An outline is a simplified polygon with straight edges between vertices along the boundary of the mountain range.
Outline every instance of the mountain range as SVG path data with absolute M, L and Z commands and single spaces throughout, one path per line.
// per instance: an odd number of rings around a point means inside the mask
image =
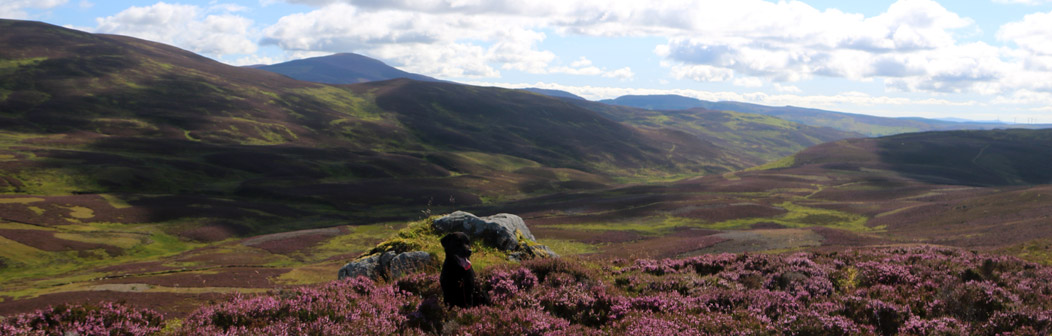
M 777 107 L 747 103 L 727 101 L 715 102 L 675 95 L 627 95 L 613 99 L 601 100 L 602 103 L 654 110 L 680 110 L 694 108 L 702 108 L 714 110 L 725 110 L 748 113 L 762 114 L 817 127 L 828 127 L 850 132 L 855 132 L 871 136 L 879 136 L 913 132 L 948 130 L 972 130 L 1010 128 L 1024 128 L 1035 129 L 1052 127 L 1052 125 L 1024 124 L 1009 124 L 998 122 L 990 122 L 917 118 L 891 118 L 791 106 Z
M 972 121 L 963 119 L 891 118 L 789 106 L 778 107 L 731 101 L 712 102 L 678 95 L 627 95 L 613 99 L 599 100 L 603 104 L 633 107 L 654 111 L 670 111 L 700 108 L 705 110 L 724 111 L 765 115 L 816 127 L 827 127 L 846 132 L 868 136 L 879 136 L 923 131 L 1022 128 L 1034 129 L 1052 127 L 1052 125 L 1010 124 L 997 121 Z M 404 78 L 425 81 L 438 81 L 433 78 L 403 71 L 385 64 L 381 61 L 352 53 L 341 53 L 332 55 L 302 59 L 271 65 L 252 66 L 257 68 L 285 75 L 298 80 L 332 84 L 348 84 Z M 554 97 L 582 101 L 586 100 L 572 93 L 560 90 L 527 88 L 522 90 Z M 652 115 L 656 112 L 647 112 Z

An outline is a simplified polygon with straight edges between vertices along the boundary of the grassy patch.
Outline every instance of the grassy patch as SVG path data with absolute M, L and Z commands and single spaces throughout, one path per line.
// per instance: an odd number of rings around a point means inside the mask
M 400 229 L 405 227 L 406 223 L 382 223 L 376 224 L 354 226 L 348 227 L 349 233 L 333 237 L 317 245 L 311 252 L 310 259 L 315 260 L 323 260 L 333 256 L 350 253 L 365 252 L 375 247 L 377 243 L 391 236 Z
M 673 229 L 681 227 L 702 227 L 706 225 L 703 221 L 694 219 L 671 216 L 664 217 L 654 217 L 646 220 L 613 222 L 581 223 L 553 225 L 552 227 L 574 230 L 595 231 L 633 231 L 645 236 L 662 236 L 666 235 Z
M 116 209 L 120 209 L 131 208 L 132 206 L 124 200 L 114 195 L 110 194 L 97 194 L 109 203 L 109 205 Z
M 44 201 L 46 200 L 42 198 L 30 197 L 17 197 L 15 198 L 0 198 L 0 204 L 26 204 Z
M 274 283 L 286 285 L 300 285 L 322 283 L 336 279 L 336 272 L 342 264 L 331 264 L 312 265 L 295 268 L 272 279 Z
M 1020 244 L 998 250 L 998 252 L 1006 254 L 1013 255 L 1025 260 L 1046 265 L 1052 265 L 1052 239 L 1036 239 Z
M 356 95 L 349 90 L 333 86 L 324 85 L 315 87 L 295 89 L 290 91 L 306 96 L 333 107 L 337 110 L 359 119 L 367 121 L 378 121 L 385 120 L 384 113 L 368 99 Z
M 511 172 L 519 169 L 531 167 L 541 167 L 541 165 L 534 161 L 507 155 L 476 152 L 459 152 L 455 154 L 468 162 L 493 170 Z
M 111 232 L 60 232 L 54 234 L 55 238 L 67 240 L 116 246 L 127 249 L 143 243 L 142 234 Z
M 22 268 L 34 265 L 40 265 L 45 263 L 49 258 L 49 253 L 17 242 L 0 236 L 0 246 L 4 246 L 0 250 L 0 258 L 4 259 L 7 266 L 0 270 L 0 279 L 4 279 L 4 275 L 12 268 Z
M 12 59 L 0 59 L 0 75 L 6 75 L 18 70 L 18 68 L 25 66 L 29 66 L 34 65 L 38 63 L 47 59 L 46 57 L 38 57 L 36 58 Z
M 9 240 L 0 237 L 0 257 L 6 260 L 7 267 L 0 269 L 0 283 L 5 283 L 5 288 L 0 289 L 0 296 L 24 297 L 41 295 L 56 291 L 55 287 L 82 281 L 87 281 L 107 275 L 92 272 L 89 270 L 127 263 L 157 260 L 190 250 L 205 246 L 205 244 L 186 242 L 175 237 L 159 232 L 162 225 L 147 225 L 134 227 L 120 224 L 93 224 L 89 225 L 79 224 L 63 226 L 60 232 L 54 234 L 56 238 L 115 246 L 123 248 L 124 254 L 117 256 L 111 256 L 101 250 L 69 251 L 44 251 Z M 13 224 L 4 223 L 5 227 Z
M 42 169 L 24 170 L 17 174 L 16 178 L 23 181 L 24 185 L 23 189 L 25 193 L 41 195 L 67 195 L 71 194 L 75 191 L 90 190 L 95 190 L 100 188 L 94 180 L 77 169 L 61 168 L 52 168 L 50 169 Z
M 727 230 L 748 229 L 754 224 L 765 222 L 770 222 L 793 228 L 802 228 L 819 226 L 846 230 L 856 232 L 867 232 L 882 231 L 883 227 L 870 228 L 864 224 L 868 221 L 867 217 L 840 211 L 802 206 L 788 201 L 776 205 L 788 211 L 788 213 L 775 217 L 748 218 L 731 220 L 710 224 L 700 225 L 706 229 Z
M 562 256 L 570 256 L 575 255 L 595 253 L 599 251 L 598 246 L 571 240 L 557 239 L 538 239 L 538 243 L 547 246 L 557 253 Z
M 78 206 L 73 206 L 66 209 L 70 210 L 69 216 L 74 218 L 81 219 L 89 219 L 94 217 L 94 211 L 90 208 Z
M 749 168 L 744 171 L 758 171 L 792 167 L 795 163 L 795 154 L 790 156 L 784 157 L 775 161 L 769 162 L 763 165 Z

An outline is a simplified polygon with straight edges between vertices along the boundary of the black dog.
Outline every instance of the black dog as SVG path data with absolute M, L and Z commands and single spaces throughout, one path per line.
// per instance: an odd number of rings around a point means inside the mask
M 440 241 L 445 250 L 446 257 L 442 267 L 440 281 L 446 305 L 464 307 L 471 307 L 482 303 L 476 293 L 475 274 L 469 259 L 472 253 L 469 245 L 471 240 L 464 233 L 456 232 L 445 235 Z

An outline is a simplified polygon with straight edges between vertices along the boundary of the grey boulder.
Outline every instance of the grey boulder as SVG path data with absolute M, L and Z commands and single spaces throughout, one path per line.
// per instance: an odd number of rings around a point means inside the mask
M 438 268 L 437 258 L 425 251 L 417 251 L 398 253 L 388 251 L 359 259 L 346 264 L 338 272 L 338 279 L 352 278 L 360 276 L 364 276 L 374 280 L 393 280 L 409 274 L 424 271 L 430 268 Z
M 558 257 L 555 253 L 545 246 L 537 244 L 535 236 L 532 234 L 522 218 L 516 215 L 503 213 L 485 217 L 478 217 L 470 213 L 462 211 L 457 211 L 437 219 L 432 224 L 433 228 L 440 233 L 463 232 L 473 240 L 480 240 L 486 245 L 506 251 L 519 251 L 513 254 L 513 260 L 523 256 L 528 257 Z

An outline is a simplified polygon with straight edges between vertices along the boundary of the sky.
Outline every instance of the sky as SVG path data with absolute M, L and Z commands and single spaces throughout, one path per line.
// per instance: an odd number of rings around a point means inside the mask
M 777 106 L 789 105 L 893 117 L 959 118 L 1024 123 L 1052 123 L 1052 0 L 877 0 L 855 1 L 670 0 L 660 1 L 620 0 L 168 0 L 0 0 L 0 18 L 35 20 L 90 32 L 127 35 L 174 45 L 232 65 L 269 64 L 342 52 L 353 52 L 376 58 L 403 70 L 473 85 L 559 89 L 595 100 L 630 94 L 675 94 L 713 101 L 730 100 Z

